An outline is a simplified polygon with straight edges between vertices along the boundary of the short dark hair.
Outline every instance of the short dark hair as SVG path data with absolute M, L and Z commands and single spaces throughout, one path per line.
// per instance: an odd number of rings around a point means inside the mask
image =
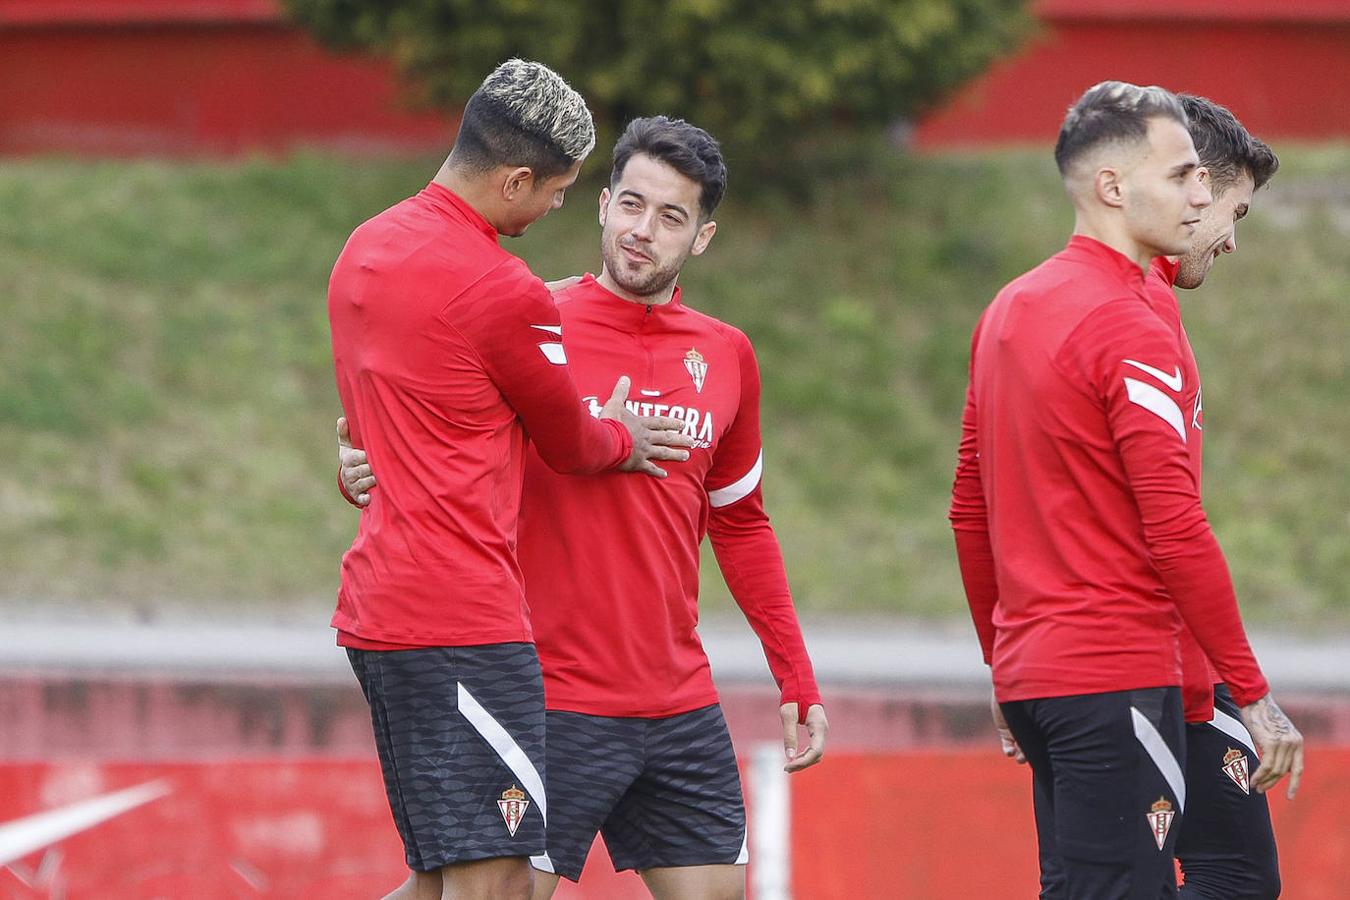
M 1055 149 L 1055 159 L 1061 175 L 1065 175 L 1074 161 L 1101 144 L 1114 141 L 1141 142 L 1147 135 L 1149 120 L 1158 117 L 1172 118 L 1184 126 L 1187 122 L 1185 110 L 1176 96 L 1163 88 L 1155 86 L 1143 87 L 1119 81 L 1104 81 L 1088 89 L 1068 111 L 1059 133 Z
M 1202 166 L 1208 168 L 1216 190 L 1221 191 L 1231 185 L 1243 171 L 1250 174 L 1257 189 L 1265 185 L 1278 170 L 1279 160 L 1271 148 L 1251 135 L 1230 110 L 1204 97 L 1184 93 L 1179 96 L 1188 118 L 1188 126 Z
M 709 220 L 723 197 L 726 189 L 727 171 L 718 143 L 708 132 L 681 119 L 671 119 L 665 116 L 632 119 L 615 145 L 610 183 L 611 189 L 618 183 L 629 160 L 636 154 L 646 155 L 666 164 L 700 185 L 700 219 Z
M 538 178 L 550 178 L 567 171 L 594 148 L 595 134 L 592 117 L 581 96 L 556 73 L 540 63 L 511 58 L 490 73 L 466 104 L 452 154 L 455 164 L 481 172 L 501 165 L 530 167 Z

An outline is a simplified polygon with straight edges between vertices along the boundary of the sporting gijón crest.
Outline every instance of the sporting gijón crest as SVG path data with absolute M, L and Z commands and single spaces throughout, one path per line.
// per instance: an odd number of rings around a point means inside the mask
M 1151 807 L 1151 811 L 1145 815 L 1159 850 L 1162 850 L 1172 823 L 1176 814 L 1172 804 L 1164 798 L 1160 797 Z
M 1239 749 L 1229 748 L 1223 758 L 1222 771 L 1246 794 L 1250 794 L 1250 789 L 1247 756 Z
M 709 368 L 704 356 L 696 349 L 692 348 L 685 354 L 684 365 L 689 373 L 694 384 L 696 391 L 701 394 Z
M 526 793 L 512 784 L 512 787 L 502 793 L 501 798 L 497 802 L 503 818 L 511 836 L 514 836 L 523 819 L 530 802 L 526 797 Z

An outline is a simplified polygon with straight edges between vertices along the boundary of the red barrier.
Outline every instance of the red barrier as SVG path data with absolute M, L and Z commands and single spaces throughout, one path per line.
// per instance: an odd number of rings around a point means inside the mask
M 186 898 L 294 897 L 363 898 L 381 895 L 406 875 L 374 759 L 280 759 L 152 764 L 72 762 L 0 764 L 0 845 L 35 814 L 143 784 L 163 781 L 171 792 L 85 828 L 0 870 L 0 895 L 18 900 Z M 1028 771 L 988 751 L 834 754 L 821 767 L 792 777 L 792 893 L 799 898 L 917 898 L 921 900 L 1025 898 L 1035 893 L 1036 875 Z M 1350 780 L 1338 776 L 1350 763 L 1350 748 L 1314 747 L 1304 791 L 1293 804 L 1279 797 L 1272 800 L 1287 897 L 1303 900 L 1342 898 L 1350 878 Z M 557 897 L 605 900 L 647 896 L 633 875 L 614 876 L 600 854 L 593 854 L 580 887 L 565 886 Z
M 1043 0 L 1036 7 L 1043 29 L 1023 51 L 998 63 L 919 124 L 914 139 L 920 148 L 1015 142 L 1052 143 L 1068 106 L 1088 87 L 1107 78 L 1155 85 L 1211 97 L 1232 109 L 1254 133 L 1269 139 L 1325 139 L 1350 136 L 1350 4 L 1342 0 L 1237 0 L 1138 0 L 1129 4 L 1113 0 Z
M 410 110 L 389 65 L 366 57 L 329 53 L 283 17 L 278 0 L 0 0 L 0 153 L 56 152 L 180 155 L 281 151 L 308 145 L 363 151 L 441 152 L 455 131 L 453 117 Z M 1255 132 L 1271 139 L 1350 137 L 1350 4 L 1343 0 L 1041 0 L 1034 7 L 1044 29 L 1026 50 L 995 66 L 918 125 L 915 143 L 923 148 L 1016 141 L 1052 142 L 1065 108 L 1085 87 L 1105 78 L 1118 78 L 1207 94 L 1232 107 Z
M 793 886 L 795 896 L 824 900 L 864 897 L 995 900 L 1034 897 L 1038 886 L 1029 771 L 995 753 L 981 750 L 892 754 L 833 754 L 825 768 L 803 774 L 793 781 Z M 1271 799 L 1284 885 L 1283 896 L 1295 900 L 1344 900 L 1350 878 L 1350 780 L 1342 776 L 1350 764 L 1350 748 L 1313 747 L 1300 796 L 1291 803 L 1280 793 Z

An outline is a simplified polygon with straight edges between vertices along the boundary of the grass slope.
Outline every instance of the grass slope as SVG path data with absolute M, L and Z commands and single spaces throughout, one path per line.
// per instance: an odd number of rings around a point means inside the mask
M 7 286 L 0 349 L 0 567 L 11 606 L 36 598 L 150 609 L 187 606 L 224 611 L 326 607 L 356 518 L 334 493 L 332 423 L 336 413 L 323 293 L 332 261 L 353 225 L 422 186 L 436 163 L 299 158 L 228 165 L 8 160 L 0 168 L 0 282 Z M 743 327 L 756 343 L 765 379 L 766 492 L 801 606 L 807 612 L 946 616 L 964 611 L 945 515 L 970 326 L 997 287 L 1062 245 L 1071 222 L 1046 153 L 888 159 L 879 153 L 867 164 L 823 187 L 809 205 L 737 196 L 749 173 L 736 173 L 710 253 L 690 263 L 682 280 L 688 303 Z M 1182 301 L 1205 378 L 1208 508 L 1231 562 L 1249 618 L 1273 624 L 1350 623 L 1350 484 L 1345 463 L 1350 260 L 1349 150 L 1295 149 L 1239 234 L 1243 252 L 1220 261 L 1207 286 Z M 599 266 L 593 179 L 512 247 L 548 278 Z M 709 555 L 705 603 L 714 610 L 729 603 Z

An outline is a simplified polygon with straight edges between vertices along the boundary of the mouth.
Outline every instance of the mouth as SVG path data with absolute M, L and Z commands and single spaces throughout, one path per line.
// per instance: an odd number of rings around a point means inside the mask
M 1198 218 L 1199 217 L 1195 218 L 1184 220 L 1182 224 L 1193 228 L 1199 223 L 1200 219 Z
M 650 257 L 631 247 L 625 245 L 621 245 L 620 250 L 631 260 L 638 262 L 652 262 Z

